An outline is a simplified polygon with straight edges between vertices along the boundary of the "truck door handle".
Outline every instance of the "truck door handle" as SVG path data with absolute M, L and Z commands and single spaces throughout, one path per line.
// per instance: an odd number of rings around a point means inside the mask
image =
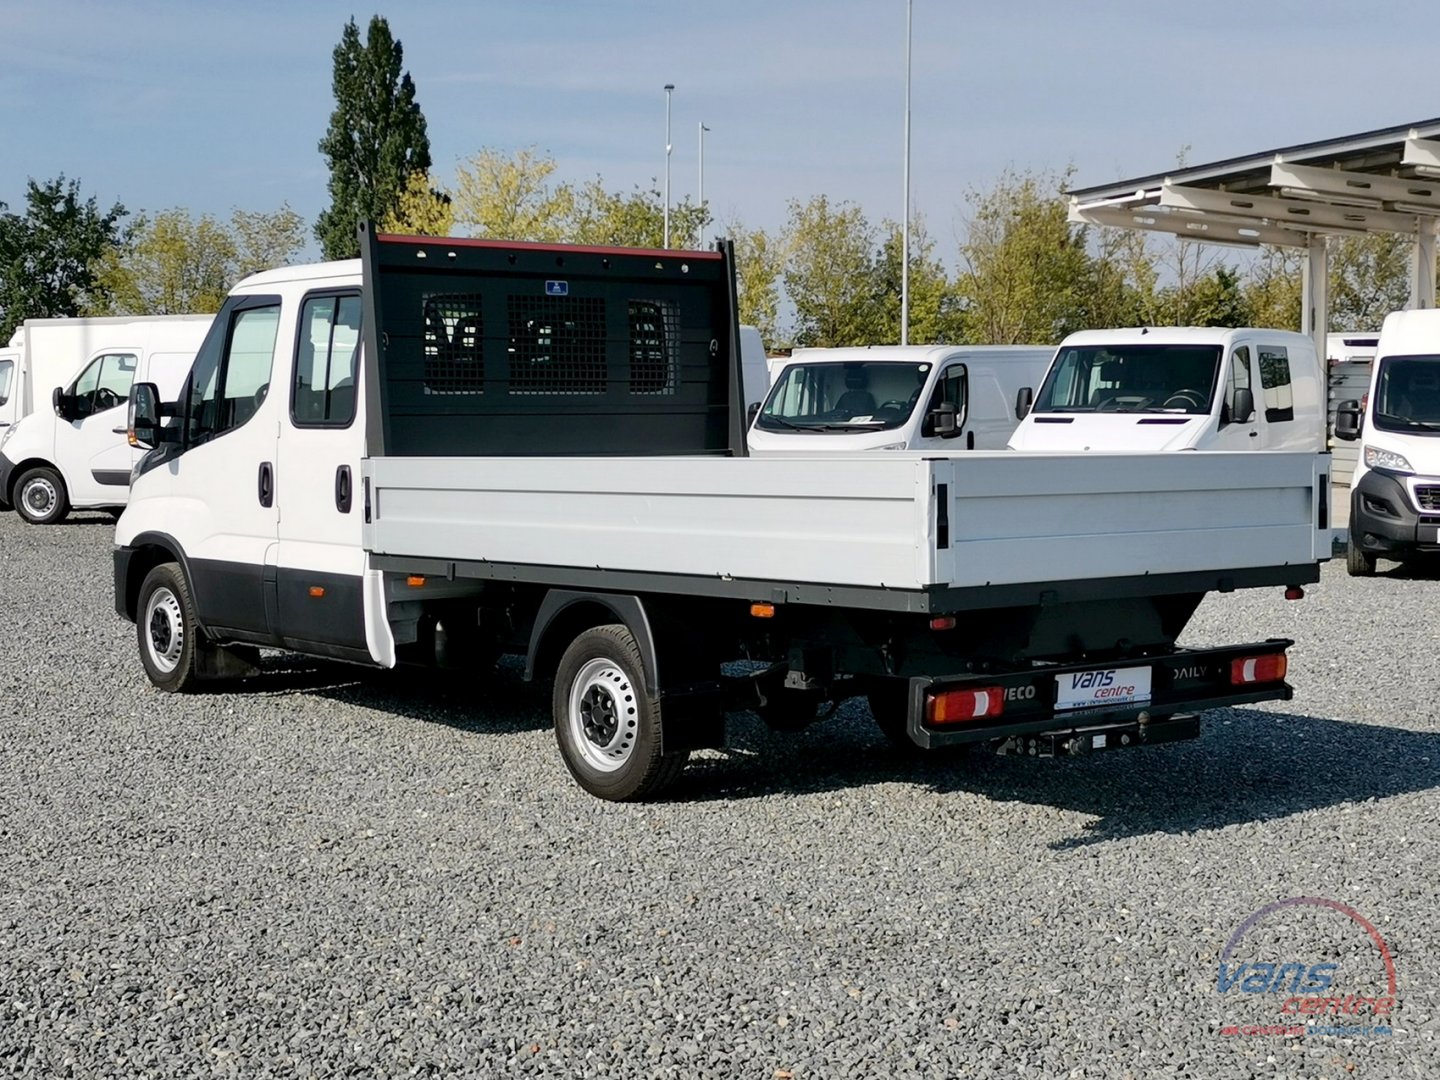
M 341 465 L 336 469 L 335 484 L 335 503 L 338 511 L 346 514 L 350 512 L 352 504 L 352 488 L 351 471 L 349 465 Z
M 262 462 L 259 467 L 258 480 L 258 497 L 261 506 L 268 508 L 273 505 L 274 493 L 274 484 L 273 467 L 270 462 Z
M 1258 432 L 1253 431 L 1249 433 L 1249 437 L 1254 438 L 1258 437 Z
M 128 428 L 124 427 L 118 427 L 112 429 L 112 433 L 117 434 L 128 434 Z

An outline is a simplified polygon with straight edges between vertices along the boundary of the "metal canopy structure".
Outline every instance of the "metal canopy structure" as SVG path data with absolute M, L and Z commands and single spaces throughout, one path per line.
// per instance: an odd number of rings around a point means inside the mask
M 1306 249 L 1303 267 L 1302 330 L 1315 340 L 1318 355 L 1324 357 L 1328 317 L 1326 237 L 1332 235 L 1396 234 L 1411 237 L 1415 244 L 1411 268 L 1410 307 L 1435 307 L 1436 236 L 1440 218 L 1440 118 L 1343 137 L 1286 147 L 1109 184 L 1069 190 L 1071 222 L 1163 232 L 1205 243 L 1250 247 L 1268 244 Z

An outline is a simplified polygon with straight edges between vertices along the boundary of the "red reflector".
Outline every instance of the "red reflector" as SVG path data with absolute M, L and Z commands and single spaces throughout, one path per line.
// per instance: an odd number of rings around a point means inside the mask
M 959 723 L 1002 715 L 1004 708 L 1004 689 L 1000 687 L 973 688 L 944 690 L 926 697 L 926 722 L 932 725 Z
M 953 616 L 937 616 L 930 619 L 930 628 L 937 631 L 954 629 L 957 624 L 957 619 Z
M 1231 662 L 1231 681 L 1233 685 L 1282 681 L 1287 674 L 1288 662 L 1286 655 L 1282 653 L 1238 658 Z
M 1285 600 L 1299 600 L 1304 599 L 1305 593 L 1302 587 L 1297 586 L 1293 586 L 1286 589 L 1285 596 Z

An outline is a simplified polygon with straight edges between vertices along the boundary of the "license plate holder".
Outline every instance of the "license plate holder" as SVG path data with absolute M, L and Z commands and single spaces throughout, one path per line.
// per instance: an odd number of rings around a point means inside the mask
M 1152 668 L 1148 666 L 1105 669 L 1093 669 L 1056 675 L 1056 711 L 1093 710 L 1114 706 L 1134 704 L 1151 700 Z

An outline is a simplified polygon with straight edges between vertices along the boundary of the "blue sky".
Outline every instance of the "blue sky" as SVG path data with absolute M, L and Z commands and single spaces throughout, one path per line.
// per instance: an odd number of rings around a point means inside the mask
M 429 125 L 436 176 L 447 183 L 457 163 L 483 146 L 536 146 L 553 154 L 564 177 L 582 181 L 598 173 L 614 189 L 647 184 L 664 172 L 664 82 L 674 82 L 672 188 L 677 198 L 694 193 L 697 180 L 696 123 L 707 124 L 705 191 L 718 217 L 770 227 L 783 223 L 787 201 L 820 193 L 861 204 L 873 220 L 900 216 L 905 0 L 591 0 L 416 0 L 380 8 L 319 0 L 216 2 L 0 0 L 0 201 L 22 205 L 26 177 L 75 176 L 106 205 L 117 198 L 133 211 L 186 207 L 196 213 L 290 206 L 311 220 L 327 202 L 325 165 L 316 148 L 331 112 L 331 53 L 347 18 L 383 14 L 400 40 Z M 914 0 L 912 197 L 949 262 L 968 191 L 991 184 L 1003 169 L 1074 170 L 1076 185 L 1097 184 L 1164 169 L 1185 145 L 1192 163 L 1440 115 L 1433 74 L 1440 9 L 1423 2 L 1132 3 L 1031 0 L 1010 3 Z

